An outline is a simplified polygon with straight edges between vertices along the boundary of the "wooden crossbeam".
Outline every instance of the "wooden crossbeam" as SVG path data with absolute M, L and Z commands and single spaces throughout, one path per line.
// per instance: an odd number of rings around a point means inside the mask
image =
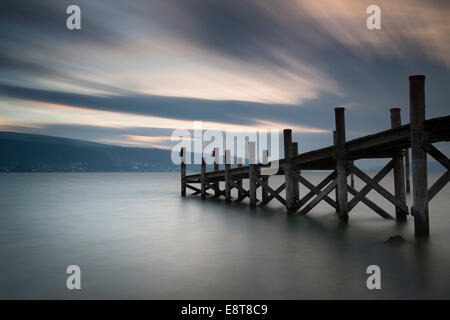
M 386 219 L 394 219 L 392 216 L 372 201 L 365 197 L 363 197 L 362 196 L 361 201 L 378 214 L 382 217 Z M 348 190 L 353 196 L 357 196 L 355 195 L 359 194 L 357 190 L 352 187 L 351 185 L 348 185 Z
M 318 195 L 321 193 L 321 189 L 315 186 L 307 180 L 307 179 L 300 175 L 296 172 L 292 172 L 293 177 L 316 194 Z M 337 204 L 334 200 L 327 196 L 326 196 L 322 199 L 325 201 L 329 204 L 334 208 L 338 207 L 337 206 Z
M 431 144 L 427 144 L 422 147 L 427 151 L 427 152 L 443 166 L 448 170 L 450 170 L 450 161 L 447 157 L 446 155 L 445 155 L 435 147 Z
M 190 189 L 194 191 L 196 191 L 191 195 L 196 195 L 201 193 L 201 190 L 186 183 L 185 186 Z M 207 195 L 211 195 L 209 194 L 207 193 Z
M 334 179 L 325 189 L 320 192 L 312 201 L 308 203 L 308 205 L 301 210 L 300 213 L 301 214 L 305 215 L 306 214 L 312 209 L 322 200 L 336 187 L 337 183 L 337 179 Z
M 436 195 L 448 182 L 450 178 L 450 160 L 440 151 L 430 143 L 423 146 L 423 147 L 427 152 L 429 154 L 435 159 L 443 166 L 448 170 L 428 189 L 428 202 L 430 202 Z
M 199 193 L 201 192 L 201 190 L 195 187 L 188 184 L 186 184 L 186 187 L 190 189 Z
M 358 194 L 353 197 L 348 206 L 349 212 L 369 193 L 372 188 L 371 184 L 367 184 Z M 391 160 L 377 173 L 373 179 L 374 183 L 379 183 L 389 172 L 393 167 L 394 160 Z
M 448 170 L 429 188 L 428 193 L 428 202 L 430 202 L 439 191 L 449 182 L 450 178 L 450 170 Z
M 406 212 L 408 212 L 408 210 L 407 206 L 388 191 L 377 183 L 371 178 L 366 174 L 355 166 L 350 163 L 347 163 L 346 167 L 351 171 L 355 173 L 357 176 L 367 184 L 371 185 L 371 187 L 379 193 L 389 201 L 397 207 Z
M 219 196 L 221 195 L 225 196 L 225 191 L 220 190 L 217 186 L 216 184 L 212 184 L 208 182 L 204 182 L 204 183 L 207 187 L 207 189 L 213 189 L 215 192 L 216 193 L 215 196 Z
M 231 179 L 229 183 L 230 183 L 232 187 L 236 188 L 239 192 L 239 197 L 237 197 L 241 200 L 244 199 L 245 197 L 249 197 L 249 191 L 245 190 L 241 185 L 232 180 Z M 242 196 L 242 199 L 241 198 Z
M 258 184 L 262 187 L 264 188 L 279 201 L 284 205 L 286 205 L 286 200 L 282 198 L 279 194 L 279 191 L 278 193 L 275 191 L 266 183 L 258 177 L 256 177 L 254 178 L 257 183 Z
M 275 195 L 273 194 L 278 194 L 285 189 L 285 183 L 284 183 L 278 187 L 275 191 L 275 193 L 268 195 L 268 197 L 259 204 L 258 207 L 262 207 L 268 204 L 271 200 L 275 198 Z M 262 187 L 263 189 L 265 188 L 263 187 Z
M 311 190 L 308 194 L 301 198 L 301 199 L 296 205 L 296 210 L 297 210 L 303 206 L 305 204 L 312 198 L 316 195 L 316 192 L 312 191 Z M 316 186 L 315 187 L 320 190 L 324 187 L 336 177 L 336 171 L 334 171 L 331 173 L 326 177 Z

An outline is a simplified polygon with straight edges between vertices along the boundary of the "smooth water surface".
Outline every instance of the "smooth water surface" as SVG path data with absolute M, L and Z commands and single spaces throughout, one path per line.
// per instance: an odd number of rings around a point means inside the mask
M 180 197 L 179 174 L 164 173 L 9 173 L 0 175 L 0 298 L 46 298 L 69 299 L 78 298 L 197 299 L 263 299 L 412 298 L 450 298 L 450 193 L 448 186 L 430 203 L 431 240 L 419 245 L 414 241 L 412 217 L 404 226 L 398 226 L 395 221 L 384 220 L 361 203 L 351 212 L 348 227 L 339 223 L 334 209 L 322 202 L 306 216 L 288 216 L 281 204 L 274 200 L 268 208 L 250 210 L 246 202 L 239 204 L 227 204 L 222 200 L 202 200 L 197 197 Z M 369 291 L 366 286 L 366 267 L 373 264 L 380 265 L 382 274 L 382 289 Z M 66 267 L 73 264 L 81 266 L 82 289 L 69 291 L 66 287 Z M 394 215 L 394 208 L 373 190 L 368 196 Z M 401 234 L 408 242 L 396 246 L 385 242 L 389 237 Z M 316 184 L 324 173 L 312 173 L 305 176 Z M 384 186 L 392 191 L 392 176 L 386 176 Z M 282 183 L 281 177 L 271 178 L 271 184 L 275 187 Z M 439 176 L 430 174 L 431 182 Z

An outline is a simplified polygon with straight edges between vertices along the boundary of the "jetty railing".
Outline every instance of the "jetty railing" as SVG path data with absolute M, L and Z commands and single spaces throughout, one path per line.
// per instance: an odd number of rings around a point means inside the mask
M 448 182 L 450 178 L 450 160 L 432 144 L 441 141 L 450 141 L 450 116 L 447 116 L 425 120 L 425 75 L 414 75 L 409 77 L 410 103 L 410 124 L 401 125 L 400 108 L 390 108 L 391 129 L 351 140 L 346 141 L 344 108 L 335 108 L 335 130 L 333 134 L 334 145 L 298 155 L 298 144 L 292 141 L 292 129 L 283 130 L 285 159 L 279 159 L 279 168 L 276 174 L 284 176 L 286 181 L 279 186 L 272 188 L 269 182 L 270 176 L 261 174 L 261 168 L 270 166 L 270 163 L 255 163 L 255 142 L 249 142 L 250 165 L 242 166 L 242 159 L 238 159 L 238 166 L 231 169 L 229 149 L 225 151 L 225 170 L 219 170 L 218 157 L 218 149 L 214 150 L 214 171 L 208 172 L 203 158 L 200 174 L 186 175 L 186 152 L 182 148 L 181 177 L 181 195 L 185 197 L 187 188 L 204 197 L 224 197 L 227 202 L 232 202 L 231 190 L 236 188 L 238 195 L 235 203 L 249 197 L 249 207 L 263 207 L 274 199 L 282 203 L 290 213 L 308 214 L 319 202 L 324 201 L 334 208 L 341 222 L 347 223 L 349 213 L 361 201 L 384 219 L 394 219 L 391 215 L 365 196 L 373 189 L 395 206 L 395 221 L 404 222 L 410 213 L 414 218 L 415 232 L 416 237 L 429 237 L 429 219 L 428 204 Z M 392 159 L 372 178 L 354 165 L 354 159 L 387 158 Z M 447 171 L 428 189 L 427 153 L 437 160 Z M 307 170 L 332 170 L 317 186 L 313 184 L 300 173 Z M 406 203 L 406 193 L 410 193 L 409 176 L 409 149 L 411 149 L 413 203 L 410 211 Z M 394 187 L 394 194 L 385 189 L 379 182 L 393 169 Z M 367 184 L 360 190 L 354 189 L 353 174 Z M 305 186 L 310 191 L 301 198 L 299 192 L 299 183 Z M 249 180 L 248 190 L 244 190 L 242 182 L 245 178 Z M 257 200 L 257 188 L 262 188 L 262 199 Z M 328 196 L 335 189 L 335 201 Z M 220 189 L 220 181 L 224 182 L 225 190 Z M 207 194 L 207 190 L 214 190 L 214 195 Z M 349 192 L 354 197 L 349 201 L 348 196 Z M 199 189 L 191 184 L 201 184 Z M 267 158 L 267 149 L 262 156 Z M 351 174 L 351 183 L 346 182 Z M 285 197 L 281 194 L 284 189 Z

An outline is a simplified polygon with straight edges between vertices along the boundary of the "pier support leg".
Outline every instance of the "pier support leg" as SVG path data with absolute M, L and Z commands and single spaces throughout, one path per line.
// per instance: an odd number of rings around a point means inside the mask
M 219 148 L 214 148 L 213 153 L 212 151 L 212 155 L 214 158 L 214 171 L 218 171 L 219 169 Z M 219 197 L 220 195 L 219 191 L 218 193 L 219 187 L 220 187 L 219 182 L 214 182 L 213 184 L 215 187 L 215 193 L 214 197 Z
M 226 202 L 230 202 L 231 200 L 231 187 L 230 180 L 231 178 L 229 170 L 230 170 L 231 157 L 230 156 L 230 150 L 225 150 L 225 198 Z
M 238 200 L 245 196 L 239 191 L 243 188 L 243 180 L 241 179 L 240 178 L 237 182 L 237 183 L 240 188 L 240 190 L 238 187 Z M 240 157 L 238 157 L 237 160 L 237 165 L 238 167 L 242 167 L 243 165 L 243 159 Z
M 405 184 L 404 169 L 403 162 L 402 151 L 398 151 L 395 157 L 393 157 L 393 167 L 394 179 L 395 197 L 398 198 L 406 207 L 406 199 Z M 396 128 L 401 126 L 401 114 L 399 108 L 391 108 L 390 110 L 391 128 Z M 399 222 L 403 222 L 407 220 L 407 216 L 408 212 L 402 211 L 404 210 L 396 206 L 396 220 Z
M 256 207 L 256 191 L 257 187 L 256 178 L 257 174 L 255 165 L 256 163 L 256 146 L 255 142 L 249 142 L 249 193 L 250 207 L 252 208 Z
M 425 92 L 424 88 L 425 76 L 421 75 L 409 76 L 410 94 L 410 115 L 411 137 L 412 178 L 413 196 L 413 205 L 411 211 L 414 216 L 415 232 L 416 238 L 425 238 L 429 237 L 428 193 L 427 172 L 427 153 L 422 147 L 425 131 L 424 132 L 425 109 Z
M 206 166 L 205 159 L 206 158 L 202 157 L 201 172 L 201 198 L 204 199 L 206 198 Z
M 268 191 L 265 189 L 267 188 L 262 188 L 262 200 L 263 202 L 267 201 L 267 200 L 269 196 Z M 265 164 L 269 163 L 268 158 L 268 150 L 266 149 L 264 150 L 263 151 L 263 159 L 262 163 Z M 262 176 L 261 178 L 267 185 L 269 182 L 269 176 Z
M 335 200 L 337 205 L 336 208 L 336 214 L 339 214 L 339 206 L 338 202 L 339 198 L 338 191 L 338 185 L 336 185 L 335 190 Z M 337 143 L 336 136 L 336 130 L 333 130 L 333 144 L 335 147 Z
M 186 196 L 186 151 L 184 147 L 183 147 L 180 152 L 181 160 L 181 169 L 180 167 L 181 175 L 181 196 Z
M 404 156 L 405 162 L 405 170 L 406 188 L 406 193 L 409 194 L 410 194 L 410 169 L 409 150 L 407 147 L 404 151 L 405 158 Z
M 350 177 L 350 182 L 351 188 L 354 188 L 354 174 L 355 173 L 351 172 Z M 352 162 L 351 160 L 352 165 L 354 164 L 353 160 Z
M 292 162 L 291 160 L 293 155 L 292 134 L 292 129 L 283 129 L 284 141 L 284 145 L 285 163 L 284 172 L 285 170 L 286 198 L 286 206 L 288 213 L 293 213 L 295 209 L 295 186 L 296 180 L 292 177 L 291 173 L 292 167 Z
M 297 203 L 299 202 L 300 198 L 299 188 L 300 186 L 298 180 L 295 179 L 294 186 L 294 202 Z M 297 142 L 293 142 L 292 144 L 292 148 L 293 156 L 294 157 L 298 155 L 298 144 Z M 300 174 L 300 171 L 297 173 Z
M 344 113 L 345 109 L 341 107 L 337 107 L 339 108 L 335 108 L 335 115 L 336 137 L 335 141 L 336 153 L 336 158 L 337 184 L 338 190 L 337 194 L 338 198 L 337 204 L 339 217 L 342 222 L 348 222 L 348 203 L 347 180 L 346 158 L 345 155 L 345 117 Z

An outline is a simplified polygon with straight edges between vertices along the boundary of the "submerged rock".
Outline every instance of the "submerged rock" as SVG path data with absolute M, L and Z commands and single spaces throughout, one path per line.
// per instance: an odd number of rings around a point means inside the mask
M 395 245 L 399 245 L 400 244 L 406 243 L 406 240 L 400 235 L 396 235 L 388 238 L 385 242 L 389 244 Z

